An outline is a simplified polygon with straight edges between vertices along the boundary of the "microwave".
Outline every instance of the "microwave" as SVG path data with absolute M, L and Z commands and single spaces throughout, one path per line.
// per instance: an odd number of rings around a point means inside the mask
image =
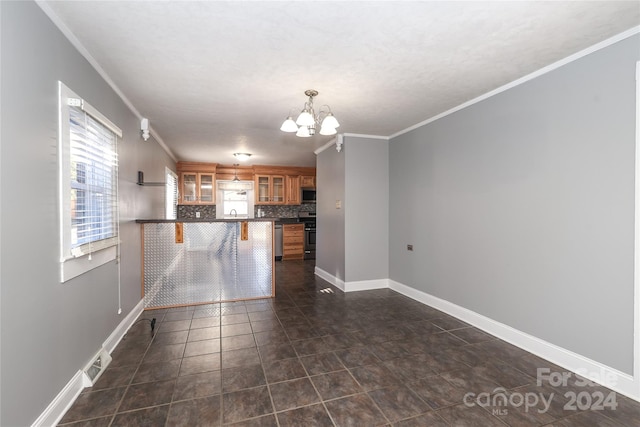
M 304 203 L 316 203 L 316 190 L 311 188 L 303 188 L 301 191 L 301 202 Z

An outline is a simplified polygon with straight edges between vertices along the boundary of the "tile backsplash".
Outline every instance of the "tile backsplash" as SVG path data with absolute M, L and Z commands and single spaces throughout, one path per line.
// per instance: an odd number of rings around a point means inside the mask
M 313 212 L 316 208 L 316 204 L 304 204 L 300 205 L 254 205 L 254 216 L 257 216 L 258 209 L 261 209 L 264 213 L 264 217 L 273 218 L 293 218 L 298 217 L 298 212 Z M 178 211 L 177 213 L 178 219 L 196 219 L 196 212 L 200 212 L 200 219 L 216 219 L 216 205 L 178 205 Z
M 216 205 L 178 205 L 177 214 L 177 219 L 196 219 L 196 212 L 200 212 L 200 219 L 216 219 Z

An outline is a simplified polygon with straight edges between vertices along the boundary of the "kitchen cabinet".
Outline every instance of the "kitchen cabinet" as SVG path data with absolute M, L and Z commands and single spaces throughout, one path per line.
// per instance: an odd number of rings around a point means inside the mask
M 255 185 L 256 189 L 255 194 L 255 200 L 256 204 L 285 204 L 285 175 L 259 175 L 255 174 Z
M 216 170 L 217 164 L 212 163 L 192 162 L 177 162 L 177 170 L 179 178 L 179 199 L 178 204 L 191 205 L 210 205 L 215 204 L 215 188 Z
M 315 180 L 315 176 L 313 175 L 311 176 L 300 176 L 300 187 L 303 188 L 315 188 L 316 186 Z
M 283 232 L 283 253 L 282 260 L 304 259 L 304 223 L 294 223 L 292 224 L 282 224 Z
M 205 172 L 182 172 L 180 175 L 180 199 L 179 204 L 215 204 L 215 193 L 214 189 L 215 177 L 215 173 Z
M 286 205 L 301 205 L 300 195 L 301 197 L 300 190 L 300 176 L 287 176 L 286 185 Z

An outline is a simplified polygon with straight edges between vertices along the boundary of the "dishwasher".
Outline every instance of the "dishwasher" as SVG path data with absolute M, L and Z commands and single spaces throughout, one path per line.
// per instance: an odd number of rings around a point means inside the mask
M 279 261 L 282 260 L 283 250 L 283 232 L 281 223 L 275 223 L 274 228 L 275 232 L 274 233 L 275 242 L 274 243 L 275 256 L 275 260 Z

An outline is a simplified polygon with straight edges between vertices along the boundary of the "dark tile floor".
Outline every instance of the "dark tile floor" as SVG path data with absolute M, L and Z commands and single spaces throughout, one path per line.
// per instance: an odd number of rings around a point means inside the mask
M 65 426 L 367 426 L 384 425 L 409 426 L 640 426 L 640 404 L 595 384 L 585 385 L 572 373 L 566 385 L 546 380 L 537 385 L 537 368 L 547 368 L 549 373 L 562 373 L 566 371 L 430 307 L 420 304 L 388 289 L 344 294 L 313 275 L 313 261 L 276 262 L 277 291 L 275 299 L 149 311 L 142 314 L 145 319 L 157 318 L 156 335 L 151 339 L 148 321 L 137 322 L 114 352 L 112 363 L 94 386 L 85 390 L 60 422 Z

